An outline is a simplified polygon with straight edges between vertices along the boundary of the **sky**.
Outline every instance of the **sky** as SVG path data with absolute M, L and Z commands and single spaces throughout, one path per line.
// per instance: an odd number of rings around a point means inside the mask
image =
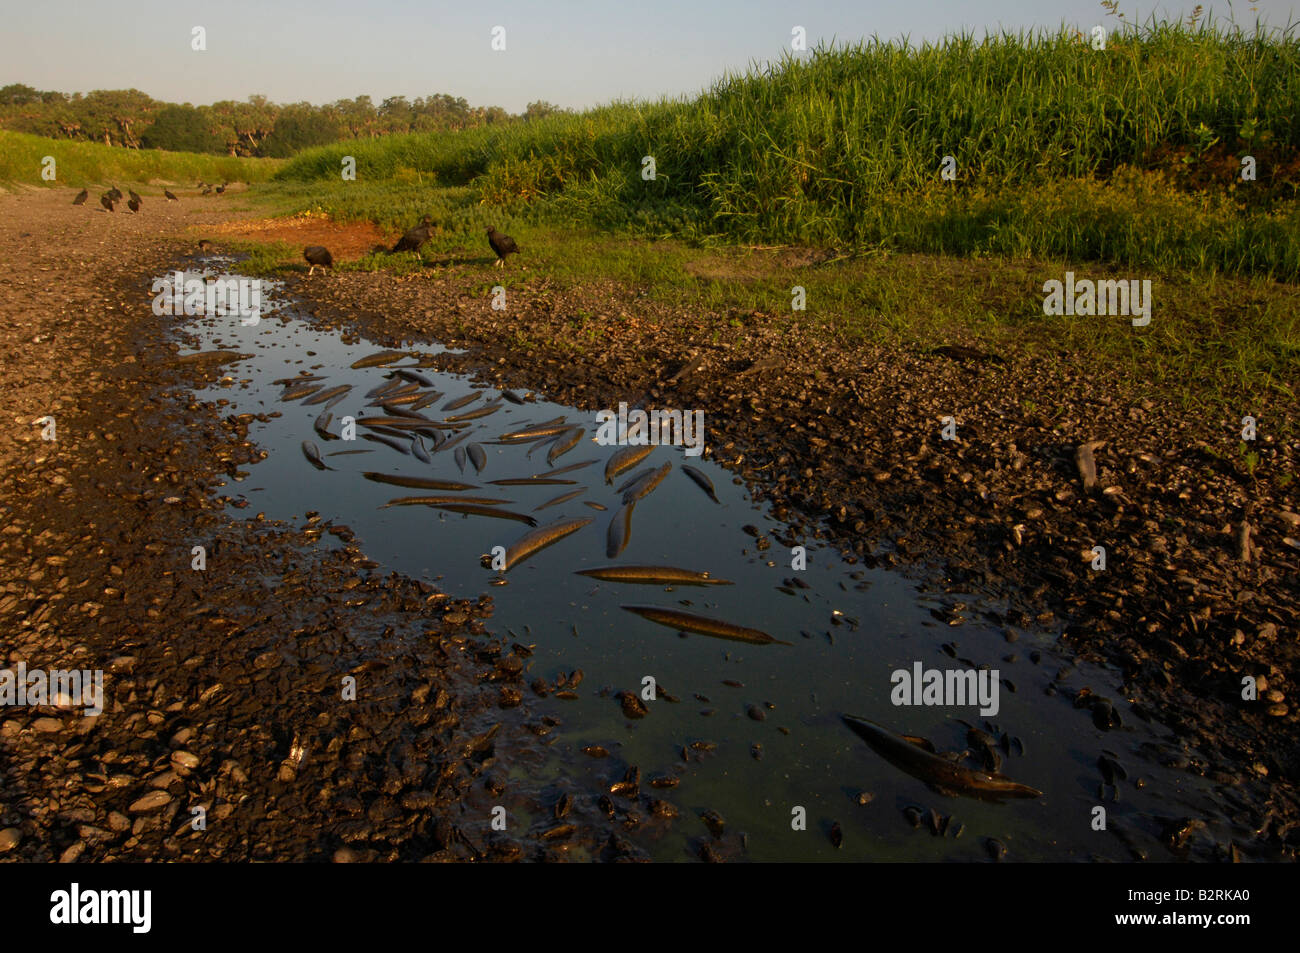
M 158 99 L 197 105 L 263 94 L 276 102 L 326 102 L 368 94 L 377 104 L 391 96 L 415 97 L 443 93 L 518 113 L 537 99 L 572 109 L 618 100 L 695 94 L 726 73 L 778 58 L 790 46 L 792 27 L 804 26 L 810 48 L 821 42 L 853 43 L 863 38 L 937 40 L 950 33 L 1049 28 L 1066 23 L 1086 31 L 1098 24 L 1115 23 L 1094 0 L 804 0 L 532 0 L 528 2 L 409 0 L 173 0 L 0 0 L 0 86 L 14 82 L 67 92 L 134 87 Z M 1231 9 L 1238 23 L 1249 27 L 1257 17 L 1278 28 L 1300 23 L 1300 0 L 1236 0 Z M 1184 18 L 1195 3 L 1136 4 L 1120 0 L 1128 21 L 1147 19 L 1153 12 Z M 191 49 L 192 29 L 200 25 L 206 32 L 206 51 Z M 505 27 L 505 51 L 491 49 L 493 27 Z M 1223 1 L 1204 5 L 1226 16 L 1230 7 Z

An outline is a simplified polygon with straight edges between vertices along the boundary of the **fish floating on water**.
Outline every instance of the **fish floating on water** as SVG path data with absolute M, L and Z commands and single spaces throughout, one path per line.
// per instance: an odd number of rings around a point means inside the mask
M 714 637 L 753 644 L 777 644 L 790 645 L 791 643 L 776 639 L 765 632 L 671 608 L 652 606 L 623 605 L 621 608 L 661 625 L 676 629 Z
M 578 574 L 605 581 L 635 584 L 680 585 L 733 585 L 729 580 L 711 577 L 709 573 L 664 566 L 611 566 L 574 571 Z
M 504 486 L 552 485 L 575 485 L 578 481 L 565 479 L 535 478 L 517 478 L 488 481 L 490 484 Z
M 655 489 L 667 476 L 672 467 L 672 462 L 666 462 L 662 467 L 643 477 L 625 491 L 622 498 L 625 503 L 633 503 L 642 499 Z
M 481 473 L 487 464 L 486 453 L 481 445 L 477 443 L 471 443 L 466 446 L 469 459 L 472 463 L 477 473 Z
M 371 471 L 367 471 L 362 474 L 364 478 L 376 482 L 403 487 L 449 491 L 455 491 L 479 488 L 475 485 L 427 478 L 403 476 L 394 474 L 387 474 Z
M 351 364 L 351 368 L 356 369 L 388 365 L 406 357 L 405 353 L 398 351 L 382 351 L 364 357 Z
M 396 498 L 384 504 L 379 508 L 410 505 L 425 505 L 436 506 L 448 504 L 472 504 L 485 506 L 507 504 L 514 501 L 506 499 L 475 497 L 445 496 L 409 496 Z
M 571 450 L 581 442 L 585 433 L 582 427 L 575 426 L 566 433 L 556 437 L 547 455 L 547 464 L 553 464 L 555 460 Z
M 712 482 L 706 474 L 694 467 L 684 464 L 681 468 L 684 473 L 699 486 L 703 489 L 706 494 L 716 503 L 720 503 L 716 495 L 715 489 Z
M 304 406 L 321 404 L 335 397 L 346 395 L 353 387 L 345 384 L 332 387 L 314 394 L 307 399 L 303 401 Z M 281 399 L 292 399 L 283 394 Z
M 469 421 L 490 415 L 500 410 L 502 405 L 498 403 L 486 405 L 468 412 L 451 416 L 445 419 L 447 423 L 457 423 Z
M 612 517 L 607 532 L 607 557 L 612 559 L 618 557 L 630 542 L 631 530 L 631 518 L 635 505 L 635 501 L 625 503 Z
M 509 570 L 532 555 L 594 522 L 594 517 L 575 518 L 563 519 L 531 531 L 518 539 L 506 550 L 504 571 Z
M 444 504 L 434 504 L 434 508 L 451 512 L 512 520 L 525 523 L 530 526 L 537 526 L 537 520 L 531 516 L 511 511 L 494 508 L 494 505 L 481 505 L 465 502 Z
M 447 411 L 456 410 L 482 398 L 482 391 L 473 391 L 458 398 L 453 399 L 443 406 L 440 410 Z
M 1042 792 L 1014 781 L 1004 775 L 970 769 L 924 749 L 918 744 L 892 732 L 871 721 L 849 715 L 843 715 L 842 720 L 877 753 L 896 767 L 922 781 L 940 793 L 952 796 L 965 795 L 996 801 L 1004 797 L 1031 798 L 1042 796 Z
M 558 420 L 522 430 L 509 432 L 501 435 L 498 439 L 503 443 L 522 443 L 549 437 L 553 437 L 565 431 L 571 426 L 562 422 L 563 418 L 556 419 Z
M 301 445 L 302 451 L 307 460 L 316 468 L 322 470 L 332 470 L 333 468 L 328 467 L 323 461 L 318 447 L 312 441 L 303 441 Z
M 240 361 L 252 358 L 255 355 L 229 350 L 215 350 L 213 351 L 202 351 L 185 355 L 181 355 L 173 359 L 172 363 L 177 365 L 198 364 L 222 364 Z
M 566 502 L 588 491 L 586 487 L 582 487 L 576 490 L 567 492 L 551 499 L 534 508 L 535 512 Z
M 614 453 L 606 463 L 605 472 L 605 484 L 611 484 L 616 476 L 630 469 L 650 454 L 654 448 L 651 444 L 646 446 L 630 446 L 622 448 Z

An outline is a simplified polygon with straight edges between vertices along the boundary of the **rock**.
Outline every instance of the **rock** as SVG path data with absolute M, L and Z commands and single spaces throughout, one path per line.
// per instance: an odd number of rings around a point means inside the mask
M 132 814 L 142 814 L 157 810 L 169 804 L 173 799 L 171 794 L 164 790 L 155 790 L 141 797 L 131 804 L 127 811 Z
M 11 827 L 0 831 L 0 853 L 5 853 L 17 847 L 21 841 L 23 836 L 21 830 L 15 827 Z

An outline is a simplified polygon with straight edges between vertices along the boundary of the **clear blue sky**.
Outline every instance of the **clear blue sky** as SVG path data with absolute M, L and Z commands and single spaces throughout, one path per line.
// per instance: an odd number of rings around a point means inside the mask
M 726 71 L 774 58 L 789 45 L 791 27 L 805 26 L 811 48 L 818 40 L 855 41 L 863 37 L 937 39 L 951 32 L 1050 27 L 1064 22 L 1084 29 L 1112 20 L 1094 0 L 907 0 L 884 3 L 861 0 L 539 0 L 512 2 L 488 0 L 133 0 L 0 0 L 0 85 L 16 82 L 69 92 L 134 87 L 162 100 L 203 104 L 261 93 L 278 102 L 326 102 L 367 93 L 378 103 L 388 96 L 463 95 L 472 105 L 500 105 L 515 113 L 539 98 L 566 107 L 583 107 L 619 98 L 648 98 L 697 92 Z M 1275 27 L 1300 21 L 1300 0 L 1236 0 L 1235 20 L 1249 26 L 1257 16 Z M 1128 19 L 1147 17 L 1154 10 L 1185 17 L 1194 3 L 1133 4 L 1120 0 Z M 207 52 L 191 52 L 189 35 L 196 24 L 207 28 Z M 498 24 L 507 28 L 505 53 L 490 50 L 490 30 Z M 1224 0 L 1204 5 L 1226 15 Z

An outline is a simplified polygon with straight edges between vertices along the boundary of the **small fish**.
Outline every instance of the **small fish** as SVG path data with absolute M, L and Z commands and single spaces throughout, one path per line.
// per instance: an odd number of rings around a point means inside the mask
M 671 608 L 651 606 L 637 606 L 623 605 L 621 608 L 664 626 L 714 637 L 756 644 L 791 644 L 777 639 L 761 631 Z
M 412 449 L 407 445 L 392 437 L 386 436 L 382 434 L 362 434 L 363 439 L 383 444 L 405 455 L 410 455 Z
M 498 404 L 490 404 L 464 414 L 460 414 L 445 418 L 447 423 L 454 423 L 463 422 L 476 419 L 487 416 L 500 410 L 502 405 Z
M 319 470 L 332 470 L 333 468 L 328 467 L 323 461 L 318 447 L 312 441 L 303 441 L 301 446 L 303 454 L 310 463 Z
M 420 396 L 408 406 L 410 410 L 422 410 L 442 396 L 442 392 L 435 391 Z
M 454 438 L 443 442 L 437 449 L 441 451 L 457 446 L 462 441 L 468 438 L 471 432 L 470 428 L 466 430 Z
M 506 400 L 517 405 L 522 405 L 525 403 L 523 399 L 508 389 L 501 391 L 501 396 Z
M 320 390 L 321 386 L 317 384 L 308 384 L 287 388 L 279 397 L 279 401 L 292 401 L 316 392 Z
M 624 503 L 633 503 L 642 499 L 655 489 L 666 477 L 671 470 L 672 462 L 666 462 L 662 467 L 643 478 L 623 493 Z
M 323 439 L 327 440 L 338 439 L 334 434 L 330 433 L 328 429 L 329 425 L 332 420 L 332 414 L 327 410 L 321 413 L 315 420 L 313 424 L 314 429 Z
M 549 485 L 575 485 L 578 481 L 563 479 L 537 478 L 513 478 L 509 479 L 487 481 L 493 485 L 508 486 Z
M 362 358 L 349 365 L 354 369 L 388 365 L 406 357 L 405 353 L 398 351 L 381 351 Z
M 431 388 L 435 386 L 434 382 L 426 376 L 414 371 L 402 368 L 395 371 L 397 375 L 407 380 L 418 384 L 424 387 Z
M 622 448 L 614 453 L 606 463 L 605 472 L 605 484 L 611 484 L 616 476 L 635 466 L 655 449 L 650 445 L 645 446 L 630 446 Z
M 599 461 L 595 459 L 592 459 L 550 470 L 542 474 L 538 474 L 537 477 L 544 478 L 554 477 L 566 473 L 573 472 L 591 465 Z
M 437 426 L 434 422 L 424 421 L 415 421 L 411 417 L 391 416 L 364 416 L 356 418 L 356 423 L 361 426 L 373 428 L 380 427 L 388 427 L 400 429 L 414 429 L 418 426 L 424 426 L 428 427 Z
M 210 351 L 202 351 L 178 356 L 171 362 L 178 365 L 199 364 L 225 364 L 245 360 L 253 357 L 254 355 L 227 349 L 221 349 Z
M 926 750 L 906 737 L 894 733 L 873 722 L 850 715 L 842 715 L 842 720 L 878 754 L 895 766 L 944 794 L 955 795 L 963 794 L 986 799 L 1040 797 L 1042 792 L 1014 781 L 1002 775 L 973 770 Z
M 615 558 L 621 554 L 630 541 L 632 513 L 636 502 L 627 502 L 613 515 L 607 531 L 607 558 Z
M 556 419 L 558 420 L 522 430 L 514 431 L 500 435 L 499 440 L 505 443 L 520 443 L 555 436 L 566 430 L 571 426 L 562 422 L 563 418 Z
M 584 427 L 573 427 L 567 435 L 562 435 L 557 437 L 554 444 L 549 451 L 547 457 L 548 464 L 553 464 L 556 459 L 571 450 L 581 442 L 585 434 Z
M 486 454 L 482 446 L 477 443 L 471 443 L 467 445 L 468 456 L 475 468 L 476 472 L 481 473 L 487 464 Z
M 327 379 L 321 375 L 310 375 L 305 374 L 294 377 L 282 378 L 271 382 L 272 385 L 281 386 L 294 385 L 324 380 Z
M 487 506 L 507 504 L 513 502 L 512 500 L 478 497 L 432 496 L 409 496 L 396 498 L 384 504 L 380 508 L 411 505 L 424 505 L 437 506 L 447 504 L 473 504 Z
M 597 502 L 589 501 L 584 501 L 584 505 L 599 511 L 606 511 L 607 507 Z
M 459 409 L 479 399 L 483 396 L 482 391 L 472 391 L 472 392 L 450 401 L 441 408 L 442 411 L 450 411 Z
M 633 472 L 624 483 L 615 489 L 615 494 L 621 494 L 635 484 L 644 477 L 653 472 L 657 468 L 649 466 Z
M 563 519 L 528 532 L 507 548 L 505 556 L 505 567 L 507 571 L 537 552 L 594 522 L 594 516 L 577 518 Z
M 421 439 L 418 434 L 411 434 L 411 453 L 417 459 L 426 464 L 431 464 L 432 460 Z
M 348 450 L 341 450 L 332 452 L 326 455 L 330 456 L 347 455 L 366 454 L 374 452 L 372 449 L 350 449 Z
M 367 399 L 375 398 L 384 394 L 394 391 L 402 386 L 400 380 L 394 379 L 381 384 L 367 392 L 365 395 Z
M 576 571 L 576 573 L 605 581 L 635 584 L 675 585 L 731 585 L 732 581 L 711 577 L 709 573 L 664 566 L 611 566 Z
M 566 502 L 588 491 L 585 486 L 576 490 L 564 493 L 534 508 L 535 512 Z
M 454 504 L 435 504 L 433 508 L 465 514 L 500 518 L 523 522 L 530 526 L 537 526 L 536 519 L 528 515 L 506 510 L 497 509 L 490 505 L 481 505 L 462 503 Z
M 383 401 L 380 405 L 385 412 L 392 416 L 397 416 L 409 419 L 418 420 L 426 423 L 433 424 L 433 421 L 416 411 L 399 405 L 390 401 Z
M 684 473 L 699 486 L 716 503 L 720 503 L 716 495 L 715 489 L 713 484 L 709 477 L 701 471 L 694 467 L 684 464 L 681 468 Z
M 347 394 L 353 387 L 345 384 L 330 388 L 313 395 L 308 399 L 303 401 L 303 405 L 315 405 L 323 403 L 335 397 Z
M 456 447 L 454 454 L 455 461 L 460 472 L 463 473 L 467 462 L 467 456 L 464 447 Z
M 418 477 L 411 477 L 367 471 L 362 474 L 364 478 L 381 483 L 409 488 L 426 489 L 446 491 L 456 491 L 479 488 L 476 485 Z

